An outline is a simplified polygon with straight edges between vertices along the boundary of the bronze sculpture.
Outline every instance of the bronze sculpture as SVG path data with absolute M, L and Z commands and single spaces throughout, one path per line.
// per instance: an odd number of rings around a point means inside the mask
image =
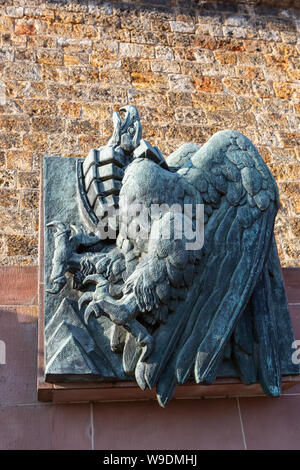
M 156 387 L 159 403 L 164 406 L 171 398 L 177 385 L 186 382 L 193 373 L 197 383 L 212 384 L 226 360 L 245 384 L 260 381 L 266 394 L 280 396 L 282 372 L 298 373 L 298 369 L 288 358 L 287 345 L 292 343 L 293 338 L 273 231 L 275 218 L 279 205 L 278 190 L 273 176 L 249 139 L 236 131 L 228 130 L 216 133 L 205 145 L 185 144 L 165 160 L 157 147 L 153 147 L 142 139 L 142 130 L 137 109 L 129 104 L 122 109 L 126 112 L 123 122 L 118 112 L 113 114 L 114 132 L 107 145 L 91 151 L 86 159 L 77 161 L 77 188 L 76 203 L 80 220 L 47 220 L 49 226 L 56 226 L 52 273 L 46 276 L 53 284 L 46 299 L 46 305 L 53 305 L 50 294 L 57 294 L 61 303 L 54 316 L 49 315 L 45 333 L 46 343 L 50 352 L 46 361 L 46 375 L 55 377 L 55 367 L 59 369 L 58 347 L 66 358 L 62 348 L 64 333 L 58 334 L 59 328 L 65 328 L 68 315 L 76 317 L 76 326 L 68 327 L 77 346 L 84 350 L 84 357 L 92 377 L 125 379 L 133 375 L 142 389 Z M 74 297 L 68 302 L 69 293 L 62 295 L 66 285 Z M 72 275 L 72 288 L 67 280 L 68 272 Z

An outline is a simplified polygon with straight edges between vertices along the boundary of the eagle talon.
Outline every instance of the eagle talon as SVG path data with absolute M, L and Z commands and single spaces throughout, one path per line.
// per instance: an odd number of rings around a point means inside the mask
M 151 353 L 153 349 L 153 341 L 154 343 L 152 336 L 149 335 L 146 339 L 139 343 L 143 348 L 142 351 L 142 353 L 139 360 L 140 362 L 144 362 L 149 356 Z
M 84 315 L 84 322 L 87 326 L 88 324 L 88 322 L 91 315 L 93 314 L 95 317 L 96 318 L 100 317 L 101 313 L 102 313 L 100 308 L 98 304 L 95 302 L 91 302 L 86 309 Z
M 86 276 L 83 282 L 83 285 L 91 284 L 95 284 L 98 286 L 103 286 L 109 283 L 108 282 L 101 274 L 93 274 L 91 275 Z
M 127 303 L 125 299 L 121 299 L 121 301 L 117 301 L 111 298 L 111 296 L 104 294 L 99 302 L 99 306 L 101 307 L 103 311 L 107 313 L 112 321 L 116 324 L 120 326 L 125 326 L 126 323 L 134 318 L 136 313 L 136 304 L 132 305 L 130 303 Z

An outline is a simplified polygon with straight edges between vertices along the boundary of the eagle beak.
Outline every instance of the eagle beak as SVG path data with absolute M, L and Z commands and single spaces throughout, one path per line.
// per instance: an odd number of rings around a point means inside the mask
M 121 129 L 122 129 L 126 128 L 128 121 L 130 115 L 129 114 L 128 105 L 121 107 L 119 110 L 119 112 L 122 111 L 126 112 L 125 113 L 124 121 L 123 119 L 122 122 Z

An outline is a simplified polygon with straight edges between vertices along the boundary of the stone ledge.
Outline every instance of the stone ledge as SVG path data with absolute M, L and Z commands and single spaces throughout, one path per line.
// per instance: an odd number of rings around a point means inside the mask
M 38 382 L 38 400 L 45 402 L 63 403 L 80 402 L 102 402 L 133 401 L 156 400 L 155 390 L 150 390 L 142 391 L 135 382 L 94 383 L 47 384 L 40 379 Z M 188 383 L 184 385 L 178 386 L 173 399 L 192 399 L 221 397 L 228 398 L 236 397 L 265 396 L 260 384 L 244 385 L 239 380 L 232 378 L 218 379 L 213 385 L 207 386 L 192 383 Z M 300 383 L 300 376 L 284 376 L 282 379 L 282 392 L 286 391 L 291 387 Z

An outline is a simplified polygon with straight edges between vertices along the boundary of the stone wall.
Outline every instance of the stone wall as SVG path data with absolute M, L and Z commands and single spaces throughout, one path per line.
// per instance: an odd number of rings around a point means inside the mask
M 0 264 L 20 265 L 37 264 L 39 184 L 39 172 L 43 155 L 85 156 L 90 148 L 106 143 L 112 131 L 111 114 L 114 108 L 129 102 L 138 106 L 146 140 L 160 147 L 165 156 L 186 141 L 204 143 L 215 131 L 226 128 L 235 128 L 248 136 L 257 147 L 275 175 L 280 189 L 282 207 L 276 223 L 276 231 L 281 260 L 284 266 L 300 266 L 300 250 L 299 91 L 299 40 L 300 18 L 297 2 L 281 1 L 278 9 L 271 0 L 262 5 L 255 1 L 237 3 L 176 0 L 166 1 L 159 0 L 118 2 L 47 0 L 0 0 L 0 71 L 0 221 Z

